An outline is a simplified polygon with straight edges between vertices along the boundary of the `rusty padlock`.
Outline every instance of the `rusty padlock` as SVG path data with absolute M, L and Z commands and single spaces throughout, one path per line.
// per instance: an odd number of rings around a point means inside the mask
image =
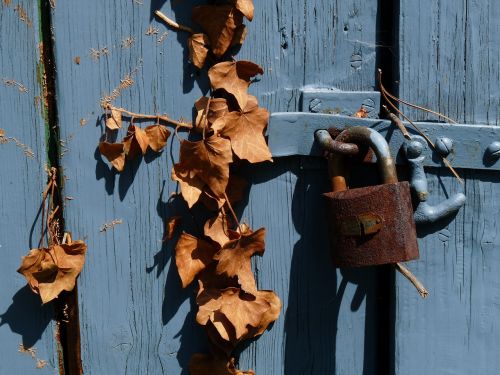
M 419 256 L 415 224 L 413 214 L 409 182 L 398 182 L 395 165 L 390 153 L 388 144 L 382 135 L 370 128 L 358 126 L 345 130 L 337 137 L 336 141 L 367 145 L 371 148 L 376 156 L 383 184 L 379 185 L 349 189 L 346 180 L 346 169 L 343 155 L 334 153 L 329 154 L 329 170 L 333 192 L 324 194 L 328 203 L 328 208 L 332 256 L 334 265 L 338 267 L 352 267 L 376 265 L 394 263 L 417 259 Z

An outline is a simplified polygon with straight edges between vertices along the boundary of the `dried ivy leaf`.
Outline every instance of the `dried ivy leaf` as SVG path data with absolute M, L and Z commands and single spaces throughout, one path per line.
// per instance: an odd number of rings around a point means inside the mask
M 242 24 L 242 14 L 232 5 L 202 5 L 193 8 L 192 18 L 194 22 L 198 23 L 203 29 L 208 36 L 213 54 L 219 58 L 225 53 L 231 44 L 235 31 L 238 25 Z
M 212 136 L 203 140 L 196 142 L 185 140 L 181 141 L 180 155 L 180 159 L 179 163 L 174 165 L 173 178 L 178 180 L 182 180 L 184 184 L 181 184 L 181 191 L 188 204 L 193 202 L 191 195 L 193 194 L 188 188 L 186 191 L 186 185 L 192 186 L 199 190 L 200 182 L 207 186 L 218 200 L 224 200 L 225 192 L 229 179 L 229 165 L 232 161 L 231 144 L 229 140 L 216 136 Z
M 217 249 L 208 242 L 186 233 L 182 233 L 176 245 L 175 254 L 176 263 L 183 287 L 187 287 L 201 271 L 207 267 L 213 260 L 213 255 L 216 253 Z
M 231 43 L 231 47 L 232 47 L 243 44 L 248 32 L 248 30 L 244 24 L 242 24 L 237 27 L 234 34 L 233 39 Z
M 198 33 L 190 36 L 188 40 L 189 54 L 189 58 L 193 65 L 199 69 L 202 69 L 205 63 L 208 52 L 208 47 L 210 43 L 208 36 L 202 33 Z
M 213 258 L 218 261 L 215 272 L 219 275 L 224 274 L 229 277 L 237 277 L 242 289 L 249 293 L 255 293 L 257 290 L 253 273 L 251 267 L 251 257 L 256 254 L 261 255 L 264 253 L 265 245 L 265 228 L 261 228 L 255 232 L 243 233 L 240 238 L 231 241 L 225 244 L 221 250 Z
M 211 356 L 206 354 L 196 353 L 191 358 L 189 364 L 189 369 L 190 375 L 255 375 L 254 371 L 250 370 L 246 371 L 237 370 L 234 363 L 234 358 L 230 359 L 229 362 L 227 360 L 215 358 Z
M 182 216 L 175 216 L 167 219 L 165 231 L 165 235 L 163 241 L 169 241 L 173 239 L 176 230 L 180 224 L 182 220 Z
M 160 152 L 164 148 L 171 133 L 167 128 L 168 127 L 158 124 L 157 124 L 146 127 L 144 130 L 148 138 L 148 142 L 149 146 L 152 150 L 156 152 Z
M 210 321 L 214 324 L 221 337 L 225 340 L 235 343 L 248 336 L 251 332 L 252 327 L 259 327 L 263 316 L 270 308 L 270 304 L 263 299 L 257 299 L 252 295 L 245 293 L 237 288 L 228 288 L 223 290 L 213 289 L 201 289 L 196 299 L 199 309 L 196 317 L 198 324 L 205 325 Z M 227 321 L 221 320 L 218 315 L 224 317 Z M 231 324 L 232 327 L 228 327 L 227 322 Z
M 205 184 L 198 176 L 194 176 L 190 173 L 189 169 L 185 168 L 181 165 L 175 165 L 172 171 L 171 176 L 172 180 L 177 181 L 180 185 L 182 196 L 190 208 L 199 200 L 203 190 Z
M 134 125 L 129 125 L 127 132 L 127 136 L 123 139 L 124 151 L 127 158 L 129 160 L 135 159 L 141 152 L 143 156 L 146 152 L 149 144 L 149 138 L 145 131 L 138 126 Z
M 353 116 L 353 117 L 362 118 L 367 118 L 368 116 L 368 112 L 364 107 L 360 107 L 360 108 Z
M 251 163 L 256 163 L 266 161 L 272 161 L 272 156 L 265 139 L 264 132 L 268 124 L 269 114 L 267 110 L 263 108 L 259 108 L 252 99 L 248 100 L 244 111 L 237 111 L 231 112 L 215 121 L 211 128 L 218 134 L 230 139 L 233 152 L 241 159 L 247 160 Z
M 253 0 L 232 0 L 238 10 L 250 21 L 252 21 L 254 16 L 254 7 Z
M 122 143 L 117 143 L 99 142 L 99 152 L 108 159 L 108 160 L 113 166 L 119 172 L 123 171 L 125 163 L 124 144 Z
M 195 129 L 199 132 L 203 132 L 203 128 L 208 129 L 214 121 L 228 113 L 228 106 L 226 98 L 214 98 L 200 97 L 195 103 L 195 108 L 197 112 L 195 123 Z M 208 106 L 208 113 L 207 110 L 207 104 Z
M 278 319 L 282 306 L 280 299 L 273 291 L 259 290 L 256 295 L 257 299 L 262 299 L 269 303 L 270 309 L 265 312 L 261 318 L 260 324 L 254 332 L 252 332 L 251 337 L 255 337 L 260 335 L 264 333 L 267 328 L 270 324 Z
M 211 67 L 208 72 L 209 78 L 213 89 L 223 89 L 234 96 L 236 99 L 240 108 L 245 108 L 248 100 L 248 95 L 247 91 L 250 84 L 251 78 L 258 74 L 263 74 L 263 69 L 258 65 L 250 61 L 241 60 L 243 61 L 227 62 L 221 62 Z
M 76 241 L 71 244 L 55 245 L 48 248 L 32 249 L 27 256 L 23 257 L 21 266 L 17 271 L 24 275 L 32 291 L 39 294 L 44 304 L 53 300 L 64 290 L 69 291 L 73 290 L 76 280 L 82 269 L 85 261 L 85 255 L 87 248 L 86 244 L 82 241 Z
M 237 239 L 241 236 L 236 232 L 230 229 L 230 223 L 229 219 L 223 210 L 221 209 L 218 214 L 218 215 L 214 217 L 207 220 L 204 226 L 204 234 L 212 240 L 218 243 L 221 247 L 231 240 Z
M 116 130 L 121 128 L 122 126 L 122 114 L 119 110 L 112 108 L 111 110 L 111 114 L 110 116 L 106 118 L 106 127 L 110 129 L 111 130 Z

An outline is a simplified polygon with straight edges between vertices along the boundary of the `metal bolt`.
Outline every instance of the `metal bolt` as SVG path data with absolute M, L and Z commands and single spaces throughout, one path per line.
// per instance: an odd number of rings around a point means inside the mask
M 409 159 L 414 159 L 418 157 L 422 154 L 423 148 L 424 148 L 422 143 L 418 140 L 412 140 L 408 145 L 406 149 L 406 154 Z
M 500 158 L 500 142 L 498 141 L 494 141 L 487 147 L 486 151 L 486 155 L 487 159 L 491 160 L 495 160 Z
M 311 100 L 309 104 L 309 111 L 315 113 L 316 113 L 320 112 L 321 108 L 322 101 L 320 99 L 316 98 L 315 98 Z
M 449 155 L 452 151 L 453 147 L 453 140 L 449 138 L 445 137 L 440 137 L 436 139 L 435 144 L 435 148 L 438 153 L 442 156 L 445 157 Z

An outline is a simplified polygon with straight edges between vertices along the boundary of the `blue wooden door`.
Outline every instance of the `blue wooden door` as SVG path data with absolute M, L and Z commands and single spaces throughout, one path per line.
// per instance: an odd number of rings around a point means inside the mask
M 28 159 L 14 140 L 0 146 L 0 174 L 6 178 L 0 184 L 0 249 L 7 254 L 1 266 L 5 286 L 1 288 L 0 372 L 59 373 L 57 328 L 52 305 L 42 307 L 15 273 L 20 257 L 32 245 L 30 231 L 38 231 L 37 209 L 45 181 L 44 167 L 47 151 L 44 127 L 58 126 L 62 148 L 58 159 L 64 175 L 65 228 L 88 243 L 87 261 L 78 283 L 78 304 L 83 372 L 87 374 L 186 374 L 191 354 L 208 350 L 205 333 L 195 322 L 194 288 L 182 289 L 172 256 L 173 244 L 162 242 L 166 218 L 185 212 L 168 198 L 178 189 L 169 174 L 179 152 L 175 139 L 161 156 L 131 163 L 121 175 L 112 170 L 96 149 L 102 130 L 100 99 L 112 94 L 116 105 L 141 113 L 167 113 L 174 118 L 191 118 L 194 101 L 208 91 L 208 81 L 187 62 L 186 35 L 168 29 L 151 15 L 158 8 L 181 23 L 190 24 L 191 7 L 206 1 L 145 0 L 113 1 L 86 0 L 49 2 L 3 1 L 0 16 L 0 76 L 26 85 L 28 93 L 10 81 L 0 81 L 0 103 L 4 133 L 30 145 L 37 157 Z M 239 356 L 240 369 L 254 369 L 257 374 L 494 374 L 498 372 L 499 324 L 498 231 L 495 220 L 500 208 L 496 202 L 498 173 L 463 170 L 468 206 L 452 221 L 420 234 L 421 260 L 408 264 L 430 290 L 430 297 L 423 302 L 407 282 L 387 269 L 334 270 L 329 261 L 327 233 L 320 194 L 328 190 L 324 161 L 319 158 L 293 156 L 246 168 L 250 183 L 248 199 L 237 208 L 241 218 L 254 227 L 267 227 L 266 255 L 253 261 L 259 288 L 275 290 L 284 304 L 280 319 L 261 338 L 244 346 Z M 449 0 L 434 1 L 320 0 L 254 0 L 256 11 L 246 42 L 236 58 L 256 61 L 266 72 L 250 90 L 271 113 L 301 111 L 301 91 L 321 88 L 368 93 L 377 91 L 376 68 L 382 65 L 400 96 L 452 116 L 461 122 L 499 124 L 499 3 L 493 0 L 460 3 Z M 57 120 L 43 117 L 44 85 L 35 75 L 47 57 L 40 56 L 39 42 L 53 40 L 55 95 L 53 99 Z M 444 168 L 428 171 L 433 199 L 441 199 L 459 186 Z M 423 114 L 409 110 L 412 119 L 428 120 Z M 23 349 L 36 348 L 35 357 Z M 40 108 L 33 104 L 40 97 Z

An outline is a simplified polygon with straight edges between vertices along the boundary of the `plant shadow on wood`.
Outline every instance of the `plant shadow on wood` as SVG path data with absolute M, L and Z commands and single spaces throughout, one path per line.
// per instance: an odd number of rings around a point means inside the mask
M 341 352 L 342 348 L 337 346 L 337 336 L 341 304 L 350 303 L 350 311 L 355 312 L 362 308 L 366 310 L 365 329 L 359 340 L 364 340 L 363 357 L 363 374 L 373 374 L 376 362 L 377 333 L 375 274 L 375 268 L 343 269 L 336 273 L 330 257 L 328 231 L 322 193 L 329 191 L 326 166 L 323 160 L 310 160 L 311 168 L 301 166 L 301 158 L 276 158 L 273 164 L 253 166 L 244 174 L 251 177 L 250 184 L 261 184 L 277 178 L 288 171 L 292 172 L 297 178 L 293 191 L 291 205 L 293 225 L 300 237 L 293 247 L 291 258 L 288 295 L 280 296 L 288 299 L 288 306 L 279 319 L 285 319 L 284 325 L 285 333 L 284 373 L 288 375 L 311 373 L 336 373 L 336 353 Z M 345 291 L 350 284 L 355 285 L 356 290 L 351 301 L 346 301 Z M 290 189 L 283 188 L 283 195 Z M 248 341 L 245 347 L 254 344 Z M 273 286 L 263 284 L 264 288 Z
M 33 347 L 40 339 L 43 333 L 53 317 L 53 309 L 52 304 L 42 305 L 39 296 L 33 293 L 27 285 L 19 290 L 13 297 L 12 303 L 4 313 L 0 315 L 0 327 L 7 324 L 11 331 L 22 336 L 22 344 L 27 348 Z
M 207 74 L 200 74 L 200 71 L 189 62 L 189 56 L 188 39 L 190 35 L 188 33 L 180 31 L 176 31 L 169 28 L 167 32 L 176 34 L 177 39 L 183 50 L 182 62 L 183 66 L 183 93 L 190 93 L 194 87 L 195 81 L 203 93 L 207 93 L 209 90 L 209 83 Z M 201 30 L 192 22 L 191 17 L 192 9 L 194 6 L 207 4 L 207 0 L 170 0 L 170 9 L 164 10 L 167 14 L 171 15 L 174 20 L 179 23 L 187 26 L 192 27 L 196 30 Z M 168 1 L 166 0 L 151 0 L 151 19 L 155 18 L 153 13 L 157 10 L 161 10 L 163 5 Z
M 127 160 L 125 166 L 124 170 L 120 173 L 106 161 L 101 154 L 98 145 L 94 152 L 94 158 L 96 161 L 96 166 L 95 170 L 96 180 L 105 179 L 105 189 L 108 195 L 113 195 L 115 188 L 117 175 L 118 177 L 118 187 L 119 199 L 123 202 L 132 184 L 143 160 L 147 164 L 152 162 L 162 155 L 165 151 L 159 153 L 148 150 L 144 156 L 140 155 L 138 158 L 131 160 Z M 104 128 L 105 130 L 105 118 L 103 114 L 96 121 L 96 127 L 101 127 L 101 134 L 100 141 L 105 140 Z M 108 141 L 115 142 L 118 137 L 118 132 L 108 132 Z M 151 123 L 151 120 L 137 119 L 136 118 L 135 123 L 146 122 Z M 126 132 L 126 129 L 121 129 L 121 133 Z M 125 128 L 129 124 L 124 124 L 123 127 Z M 131 119 L 124 116 L 127 120 Z
M 188 366 L 191 355 L 197 352 L 207 352 L 206 335 L 202 327 L 197 324 L 195 318 L 197 309 L 196 309 L 194 285 L 183 290 L 175 262 L 175 245 L 177 241 L 179 232 L 172 239 L 163 241 L 160 250 L 154 255 L 154 264 L 146 269 L 149 274 L 156 269 L 156 275 L 158 279 L 165 269 L 168 267 L 164 291 L 164 296 L 162 306 L 162 324 L 167 326 L 177 313 L 182 304 L 188 299 L 190 303 L 190 309 L 184 321 L 175 338 L 180 337 L 180 346 L 177 352 L 177 359 L 182 370 L 182 374 L 188 374 Z M 183 221 L 182 226 L 183 230 L 194 233 L 199 230 L 198 225 L 195 221 L 196 215 L 189 211 L 185 202 L 180 196 L 164 197 L 165 187 L 165 180 L 156 206 L 157 214 L 161 218 L 165 232 L 163 237 L 166 238 L 166 226 L 168 219 L 174 216 L 181 216 Z

